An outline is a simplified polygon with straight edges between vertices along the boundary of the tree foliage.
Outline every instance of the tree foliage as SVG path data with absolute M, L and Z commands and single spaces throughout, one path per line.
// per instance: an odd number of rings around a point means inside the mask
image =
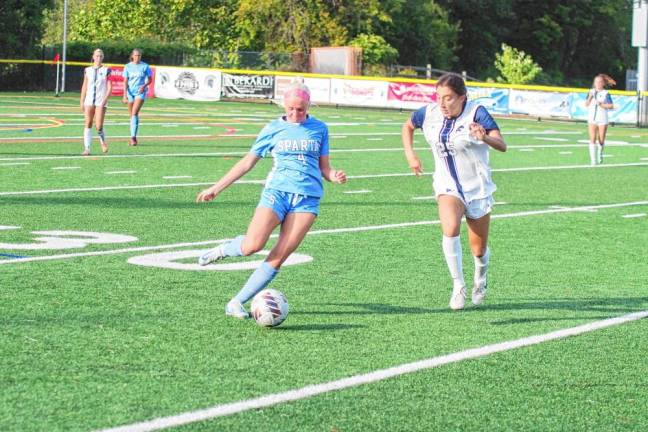
M 53 0 L 3 0 L 0 3 L 0 52 L 2 57 L 7 58 L 35 58 L 36 54 L 40 55 L 40 51 L 33 50 L 39 43 L 41 38 L 43 25 L 43 11 L 53 6 Z
M 505 44 L 502 44 L 502 53 L 496 53 L 495 66 L 500 74 L 496 81 L 511 84 L 524 84 L 532 82 L 537 75 L 542 71 L 541 67 L 533 61 L 532 57 L 528 55 L 523 51 L 518 50 Z

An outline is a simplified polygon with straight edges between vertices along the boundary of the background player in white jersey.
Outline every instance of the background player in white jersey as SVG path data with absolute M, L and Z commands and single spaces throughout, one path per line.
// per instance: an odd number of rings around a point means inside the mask
M 409 166 L 417 176 L 423 173 L 421 163 L 413 148 L 414 130 L 421 127 L 434 155 L 435 167 L 433 184 L 443 233 L 442 248 L 453 282 L 453 289 L 449 305 L 455 310 L 464 308 L 466 294 L 462 268 L 462 255 L 460 239 L 460 230 L 462 215 L 466 217 L 470 247 L 474 258 L 475 268 L 472 301 L 476 305 L 481 303 L 486 295 L 487 283 L 487 272 L 490 254 L 487 244 L 491 211 L 493 203 L 492 195 L 496 188 L 491 178 L 488 152 L 491 147 L 504 152 L 507 147 L 495 122 L 483 106 L 467 100 L 467 91 L 463 79 L 455 74 L 445 74 L 438 80 L 436 88 L 437 101 L 414 112 L 402 127 L 402 141 Z
M 84 79 L 81 91 L 80 104 L 83 111 L 85 119 L 84 124 L 84 150 L 82 154 L 87 156 L 91 154 L 92 131 L 93 119 L 99 137 L 103 153 L 108 153 L 108 147 L 105 134 L 103 128 L 104 120 L 108 99 L 112 90 L 112 83 L 109 79 L 111 70 L 102 64 L 104 54 L 101 49 L 96 49 L 93 53 L 93 65 L 85 68 L 84 73 Z
M 617 84 L 612 78 L 605 74 L 599 74 L 594 78 L 593 87 L 589 92 L 585 104 L 588 109 L 588 116 L 589 148 L 591 165 L 601 164 L 608 125 L 608 110 L 613 109 L 613 102 L 609 93 L 606 89 L 607 86 L 613 86 Z
M 242 305 L 272 281 L 283 263 L 299 245 L 316 219 L 319 209 L 319 201 L 323 194 L 322 178 L 335 183 L 346 183 L 345 172 L 331 168 L 329 161 L 329 136 L 326 124 L 308 114 L 310 95 L 308 88 L 301 83 L 292 83 L 284 93 L 284 103 L 285 115 L 264 126 L 250 152 L 216 183 L 198 194 L 196 202 L 211 201 L 230 185 L 251 170 L 261 158 L 270 155 L 274 158 L 274 166 L 268 177 L 259 203 L 245 235 L 240 236 L 205 253 L 199 258 L 199 264 L 205 265 L 229 256 L 248 256 L 262 249 L 277 226 L 281 225 L 279 238 L 264 262 L 254 272 L 240 291 L 226 305 L 225 314 L 238 318 L 248 318 L 249 314 Z
M 124 88 L 123 103 L 127 103 L 130 117 L 130 139 L 129 146 L 137 146 L 137 136 L 139 124 L 139 112 L 146 98 L 149 84 L 152 82 L 152 71 L 147 63 L 141 61 L 142 51 L 136 48 L 131 53 L 131 62 L 125 65 L 123 70 Z

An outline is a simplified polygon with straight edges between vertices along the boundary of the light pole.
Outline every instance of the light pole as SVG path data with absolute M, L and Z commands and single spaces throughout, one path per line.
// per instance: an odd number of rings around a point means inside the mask
M 67 0 L 64 0 L 63 17 L 63 30 L 62 53 L 62 66 L 61 89 L 61 93 L 65 93 L 65 87 L 66 65 L 66 55 L 67 33 Z

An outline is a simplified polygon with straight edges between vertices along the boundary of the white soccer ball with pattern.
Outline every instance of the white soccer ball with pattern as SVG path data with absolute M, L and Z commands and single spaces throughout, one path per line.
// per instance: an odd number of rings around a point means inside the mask
M 285 295 L 279 291 L 274 289 L 264 289 L 255 296 L 251 304 L 251 313 L 257 324 L 263 327 L 275 327 L 281 324 L 287 317 L 289 310 L 289 306 Z

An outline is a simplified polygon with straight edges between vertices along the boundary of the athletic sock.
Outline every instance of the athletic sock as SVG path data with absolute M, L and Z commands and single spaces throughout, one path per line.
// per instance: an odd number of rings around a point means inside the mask
M 597 144 L 595 143 L 590 142 L 589 145 L 589 149 L 590 159 L 591 165 L 595 165 L 597 162 Z
M 474 262 L 475 266 L 474 279 L 475 284 L 479 286 L 486 280 L 489 262 L 490 254 L 490 249 L 486 247 L 486 252 L 480 257 L 474 256 Z
M 105 133 L 103 129 L 97 129 L 97 133 L 99 137 L 102 144 L 105 144 L 106 138 Z
M 130 122 L 130 129 L 131 137 L 135 138 L 137 136 L 139 123 L 139 115 L 135 115 L 131 117 Z
M 596 146 L 596 155 L 597 163 L 600 164 L 602 163 L 602 159 L 604 146 L 603 144 L 600 144 Z
M 90 128 L 84 128 L 84 146 L 87 151 L 90 151 L 91 144 L 92 140 L 92 129 Z
M 278 273 L 279 270 L 274 268 L 265 261 L 264 261 L 252 274 L 242 289 L 238 292 L 234 298 L 242 304 L 246 302 L 263 289 L 273 280 Z
M 442 248 L 454 287 L 456 288 L 465 286 L 462 270 L 462 257 L 460 237 L 459 236 L 453 237 L 448 237 L 443 234 L 442 244 Z
M 225 256 L 231 257 L 238 256 L 242 256 L 243 254 L 241 248 L 242 243 L 245 236 L 243 235 L 239 235 L 231 241 L 223 245 L 222 250 Z

